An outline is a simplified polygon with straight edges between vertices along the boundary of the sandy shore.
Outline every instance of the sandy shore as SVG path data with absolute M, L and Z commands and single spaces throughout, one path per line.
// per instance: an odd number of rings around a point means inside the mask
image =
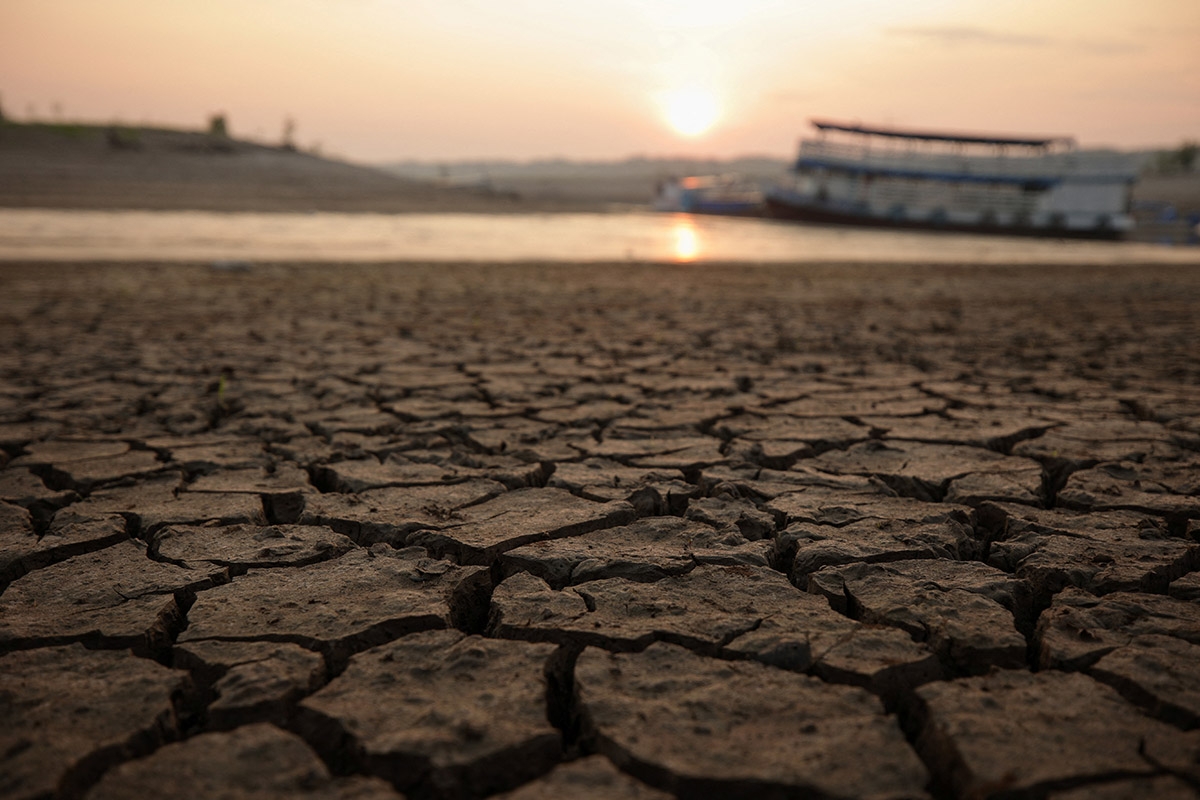
M 528 265 L 265 265 L 234 273 L 202 265 L 0 265 L 0 522 L 0 794 L 10 797 L 238 796 L 257 786 L 255 797 L 697 797 L 1196 797 L 1200 748 L 1200 488 L 1200 274 L 1190 268 Z

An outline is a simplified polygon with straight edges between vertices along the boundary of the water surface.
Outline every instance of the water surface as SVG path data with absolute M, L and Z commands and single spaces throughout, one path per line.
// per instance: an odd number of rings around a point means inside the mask
M 832 227 L 763 220 L 643 212 L 570 214 L 454 214 L 242 213 L 0 209 L 0 260 L 305 261 L 515 261 L 784 262 L 837 261 L 955 263 L 1200 263 L 1200 250 L 1147 244 L 1050 240 Z

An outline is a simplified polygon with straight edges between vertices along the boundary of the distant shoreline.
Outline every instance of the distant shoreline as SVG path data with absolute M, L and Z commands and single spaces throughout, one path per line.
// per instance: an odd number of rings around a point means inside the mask
M 603 212 L 649 205 L 656 181 L 689 169 L 724 169 L 726 163 L 677 159 L 633 159 L 605 164 L 550 160 L 521 165 L 484 162 L 448 163 L 443 170 L 415 171 L 414 166 L 372 167 L 330 159 L 285 146 L 271 146 L 196 131 L 68 123 L 0 123 L 0 208 L 249 212 L 436 213 L 512 213 Z M 1133 238 L 1144 241 L 1180 241 L 1187 216 L 1200 211 L 1200 171 L 1186 174 L 1142 177 L 1134 191 L 1138 229 Z M 766 158 L 744 158 L 727 163 L 753 180 L 767 181 L 787 163 Z

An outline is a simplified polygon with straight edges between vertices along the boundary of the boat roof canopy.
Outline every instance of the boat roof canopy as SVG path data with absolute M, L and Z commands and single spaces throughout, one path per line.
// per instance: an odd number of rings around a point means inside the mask
M 821 131 L 830 130 L 859 134 L 894 138 L 1002 146 L 1009 145 L 1035 147 L 1045 147 L 1056 144 L 1073 145 L 1075 140 L 1071 137 L 1047 137 L 1035 138 L 987 136 L 938 132 L 903 130 L 891 128 L 868 127 L 857 124 L 840 123 L 823 120 L 811 120 L 812 124 Z

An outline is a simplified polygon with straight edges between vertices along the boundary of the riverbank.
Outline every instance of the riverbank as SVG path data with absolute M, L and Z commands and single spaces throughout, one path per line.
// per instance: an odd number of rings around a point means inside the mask
M 1199 272 L 1180 266 L 454 264 L 250 265 L 236 272 L 202 265 L 0 263 L 0 496 L 0 673 L 10 709 L 0 740 L 0 793 L 15 798 L 235 791 L 251 775 L 264 796 L 515 797 L 932 796 L 1196 797 L 1200 715 L 1200 541 Z

